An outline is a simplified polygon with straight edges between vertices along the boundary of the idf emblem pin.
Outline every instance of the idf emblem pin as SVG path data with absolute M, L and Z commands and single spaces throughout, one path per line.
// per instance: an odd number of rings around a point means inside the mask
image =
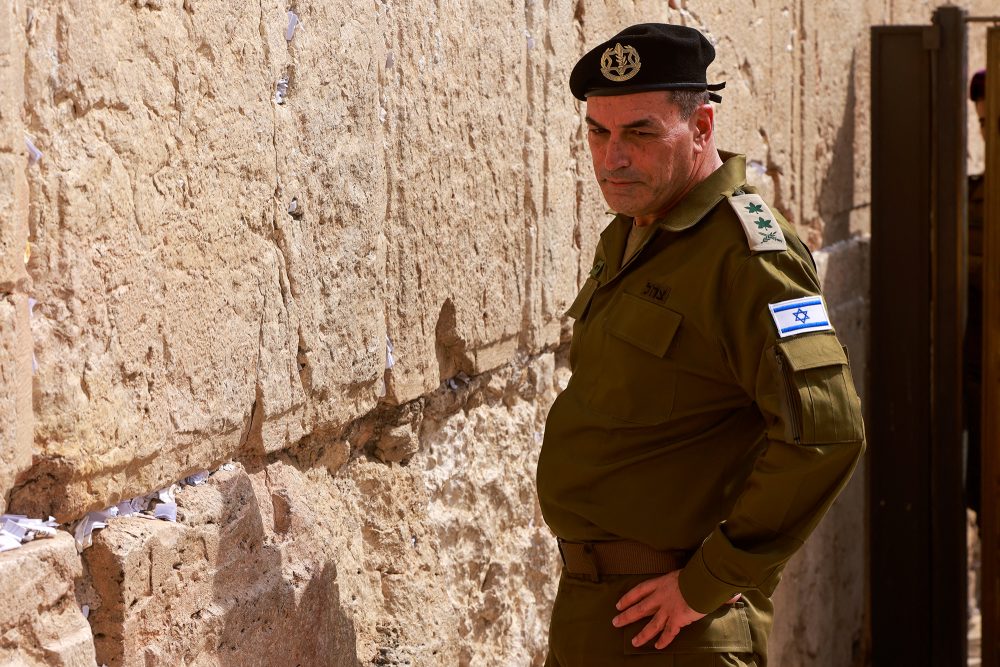
M 635 48 L 629 45 L 623 46 L 617 42 L 614 47 L 606 49 L 601 58 L 601 72 L 607 79 L 617 82 L 627 81 L 638 73 L 641 65 L 639 55 Z

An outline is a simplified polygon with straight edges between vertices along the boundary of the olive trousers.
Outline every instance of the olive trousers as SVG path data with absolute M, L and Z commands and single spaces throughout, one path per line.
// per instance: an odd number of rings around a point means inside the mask
M 630 589 L 652 575 L 605 576 L 598 582 L 562 573 L 550 623 L 549 650 L 544 667 L 766 667 L 767 638 L 772 622 L 772 604 L 760 591 L 748 591 L 739 602 L 723 607 L 681 630 L 672 643 L 663 650 L 654 649 L 655 639 L 642 647 L 633 647 L 631 641 L 651 619 L 645 618 L 624 628 L 615 628 L 610 621 L 617 613 L 614 605 Z

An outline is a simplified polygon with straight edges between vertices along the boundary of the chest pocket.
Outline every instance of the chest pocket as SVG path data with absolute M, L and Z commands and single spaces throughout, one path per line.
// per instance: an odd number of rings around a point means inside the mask
M 610 317 L 606 324 L 606 330 L 611 334 L 657 357 L 664 357 L 683 318 L 679 313 L 624 292 L 620 301 L 612 310 Z
M 609 309 L 604 322 L 603 358 L 601 365 L 601 376 L 591 379 L 588 404 L 596 411 L 628 422 L 644 425 L 656 425 L 668 420 L 672 411 L 676 387 L 676 371 L 667 354 L 683 319 L 681 314 L 628 293 L 623 293 Z

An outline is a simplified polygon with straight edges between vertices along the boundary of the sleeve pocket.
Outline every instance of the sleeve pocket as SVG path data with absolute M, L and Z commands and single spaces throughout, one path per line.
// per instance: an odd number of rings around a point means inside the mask
M 845 351 L 832 333 L 789 338 L 776 345 L 776 358 L 780 371 L 780 380 L 784 385 L 782 396 L 782 408 L 788 439 L 805 445 L 818 445 L 860 441 L 865 439 L 859 398 L 856 392 Z
M 566 313 L 567 316 L 577 320 L 581 319 L 585 314 L 593 295 L 600 283 L 594 278 L 588 278 L 585 282 L 578 295 Z
M 681 314 L 627 293 L 622 293 L 621 298 L 611 311 L 605 328 L 609 333 L 655 356 L 664 357 L 683 319 Z

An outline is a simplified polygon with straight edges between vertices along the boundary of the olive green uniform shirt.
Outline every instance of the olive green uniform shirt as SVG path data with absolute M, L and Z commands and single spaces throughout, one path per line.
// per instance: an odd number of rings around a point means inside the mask
M 538 494 L 544 518 L 557 536 L 572 541 L 636 540 L 658 549 L 687 549 L 693 554 L 680 575 L 681 591 L 689 605 L 703 614 L 713 611 L 737 593 L 757 588 L 770 596 L 786 562 L 806 538 L 848 480 L 865 446 L 861 410 L 845 352 L 831 330 L 780 337 L 767 305 L 821 293 L 812 258 L 787 222 L 777 216 L 788 250 L 752 253 L 738 217 L 725 200 L 736 191 L 754 192 L 746 184 L 744 156 L 721 154 L 726 162 L 659 221 L 636 253 L 621 265 L 632 219 L 619 215 L 602 233 L 591 274 L 568 313 L 576 319 L 570 353 L 572 379 L 550 409 L 537 471 Z

